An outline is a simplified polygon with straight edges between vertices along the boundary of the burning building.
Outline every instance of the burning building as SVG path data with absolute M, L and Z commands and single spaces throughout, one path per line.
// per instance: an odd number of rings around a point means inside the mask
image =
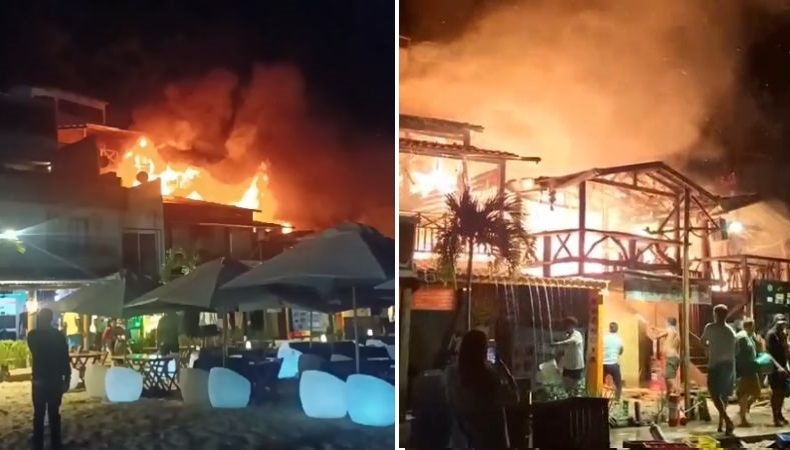
M 441 120 L 401 117 L 401 213 L 417 221 L 414 237 L 413 258 L 423 287 L 415 293 L 412 337 L 425 355 L 427 335 L 419 331 L 422 319 L 436 327 L 452 318 L 437 312 L 454 310 L 462 294 L 436 276 L 434 245 L 446 218 L 444 195 L 457 192 L 467 183 L 475 195 L 484 196 L 502 190 L 519 198 L 523 224 L 535 241 L 536 257 L 514 277 L 491 270 L 492 252 L 481 246 L 475 250 L 473 261 L 475 301 L 481 303 L 477 322 L 496 335 L 496 317 L 509 318 L 514 347 L 507 350 L 517 376 L 533 378 L 537 363 L 550 358 L 552 352 L 545 347 L 560 326 L 555 319 L 569 313 L 585 321 L 588 329 L 588 354 L 593 357 L 597 330 L 609 322 L 617 322 L 627 347 L 620 364 L 627 384 L 631 386 L 647 383 L 655 373 L 660 344 L 649 339 L 651 326 L 661 328 L 669 317 L 682 317 L 684 259 L 688 261 L 690 293 L 690 350 L 696 365 L 689 374 L 700 382 L 705 371 L 703 346 L 698 337 L 711 317 L 712 305 L 723 303 L 731 308 L 731 319 L 776 310 L 775 303 L 787 304 L 784 281 L 788 281 L 787 232 L 788 215 L 765 203 L 756 203 L 754 197 L 721 197 L 662 161 L 592 169 L 565 175 L 545 177 L 537 176 L 509 179 L 505 173 L 506 164 L 525 159 L 505 152 L 482 151 L 470 144 L 469 134 L 483 127 Z M 423 368 L 433 363 L 412 354 L 411 363 Z M 754 294 L 767 291 L 766 283 L 783 292 L 771 296 Z M 688 238 L 688 255 L 682 251 Z M 765 307 L 769 297 L 774 306 Z M 438 346 L 427 354 L 439 352 Z

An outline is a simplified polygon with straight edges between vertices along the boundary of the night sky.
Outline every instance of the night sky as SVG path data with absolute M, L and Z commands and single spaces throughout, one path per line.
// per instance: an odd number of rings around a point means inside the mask
M 158 94 L 165 83 L 185 77 L 196 76 L 216 67 L 231 68 L 243 77 L 255 63 L 293 62 L 303 70 L 316 107 L 387 134 L 394 128 L 394 5 L 387 0 L 343 0 L 327 2 L 294 1 L 278 2 L 256 1 L 189 1 L 145 0 L 123 1 L 50 0 L 46 1 L 4 2 L 0 14 L 0 88 L 19 83 L 53 85 L 96 96 L 111 102 L 120 110 L 116 120 L 123 120 L 124 112 L 146 97 Z
M 735 172 L 746 190 L 790 200 L 790 190 L 786 181 L 786 168 L 790 161 L 790 72 L 790 9 L 779 2 L 765 0 L 744 2 L 742 22 L 744 39 L 735 51 L 742 55 L 736 76 L 738 101 L 722 105 L 711 116 L 703 132 L 719 144 L 724 153 L 721 159 L 695 162 L 695 166 L 686 169 L 717 176 Z M 427 41 L 440 42 L 459 38 L 487 9 L 525 0 L 402 0 L 400 10 L 400 32 L 416 43 Z M 745 170 L 746 166 L 759 167 L 754 170 Z

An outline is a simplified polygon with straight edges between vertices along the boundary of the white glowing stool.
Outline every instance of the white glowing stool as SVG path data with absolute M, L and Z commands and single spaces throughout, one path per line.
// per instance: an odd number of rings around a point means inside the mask
M 76 389 L 80 383 L 81 382 L 80 377 L 79 371 L 76 369 L 72 368 L 71 371 L 69 387 L 69 391 L 72 391 Z
M 184 404 L 191 405 L 210 405 L 209 392 L 209 372 L 200 369 L 188 368 L 182 368 L 179 374 L 179 386 Z
M 299 372 L 299 359 L 302 353 L 299 351 L 291 348 L 287 342 L 284 342 L 278 349 L 277 357 L 283 360 L 278 375 L 278 379 L 288 379 L 297 377 Z
M 302 373 L 299 384 L 299 396 L 304 413 L 309 417 L 323 419 L 335 419 L 344 417 L 348 409 L 347 405 L 346 384 L 340 379 L 328 373 L 315 370 L 307 370 Z
M 348 377 L 346 384 L 348 411 L 349 416 L 353 422 L 361 425 L 387 427 L 395 424 L 395 394 L 393 385 L 383 380 L 367 375 L 355 374 Z
M 117 403 L 126 402 L 133 402 L 139 400 L 143 390 L 143 378 L 141 374 L 129 368 L 123 367 L 113 367 L 106 371 L 105 380 L 105 386 L 106 396 L 109 401 Z
M 243 408 L 248 405 L 251 393 L 251 383 L 245 378 L 232 370 L 216 367 L 210 370 L 208 382 L 208 396 L 212 407 L 219 408 Z
M 86 367 L 84 381 L 85 379 L 85 387 L 87 395 L 94 398 L 105 398 L 106 394 L 105 387 L 105 380 L 106 374 L 109 368 L 102 365 L 91 365 Z

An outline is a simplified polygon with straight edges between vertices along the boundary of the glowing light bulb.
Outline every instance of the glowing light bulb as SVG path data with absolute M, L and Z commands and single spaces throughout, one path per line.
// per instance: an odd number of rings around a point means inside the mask
M 728 222 L 727 229 L 728 233 L 733 234 L 738 234 L 743 232 L 744 231 L 744 227 L 742 223 L 738 221 L 733 221 L 729 223 Z
M 373 336 L 373 331 L 372 329 L 368 329 L 367 332 L 367 336 Z
M 327 338 L 326 334 L 321 334 L 320 338 L 320 342 L 325 343 L 327 342 Z
M 148 141 L 146 137 L 141 137 L 138 142 L 138 146 L 141 148 L 146 148 L 148 145 Z

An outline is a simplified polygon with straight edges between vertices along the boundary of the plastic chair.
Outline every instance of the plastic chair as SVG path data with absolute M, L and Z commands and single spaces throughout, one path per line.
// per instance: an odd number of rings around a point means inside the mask
M 105 391 L 107 399 L 111 402 L 117 403 L 124 402 L 133 402 L 139 400 L 143 390 L 143 378 L 141 374 L 131 369 L 124 367 L 114 367 L 107 370 L 105 376 Z
M 302 373 L 299 384 L 299 396 L 303 411 L 309 417 L 323 419 L 335 419 L 344 417 L 348 411 L 346 384 L 340 379 L 328 373 L 316 370 L 308 370 Z
M 251 383 L 245 378 L 232 370 L 216 367 L 209 372 L 208 389 L 209 400 L 213 408 L 242 408 L 247 406 L 249 402 L 251 393 Z
M 395 394 L 393 385 L 382 380 L 368 375 L 355 374 L 348 377 L 346 384 L 348 414 L 353 422 L 361 425 L 385 427 L 395 425 Z

